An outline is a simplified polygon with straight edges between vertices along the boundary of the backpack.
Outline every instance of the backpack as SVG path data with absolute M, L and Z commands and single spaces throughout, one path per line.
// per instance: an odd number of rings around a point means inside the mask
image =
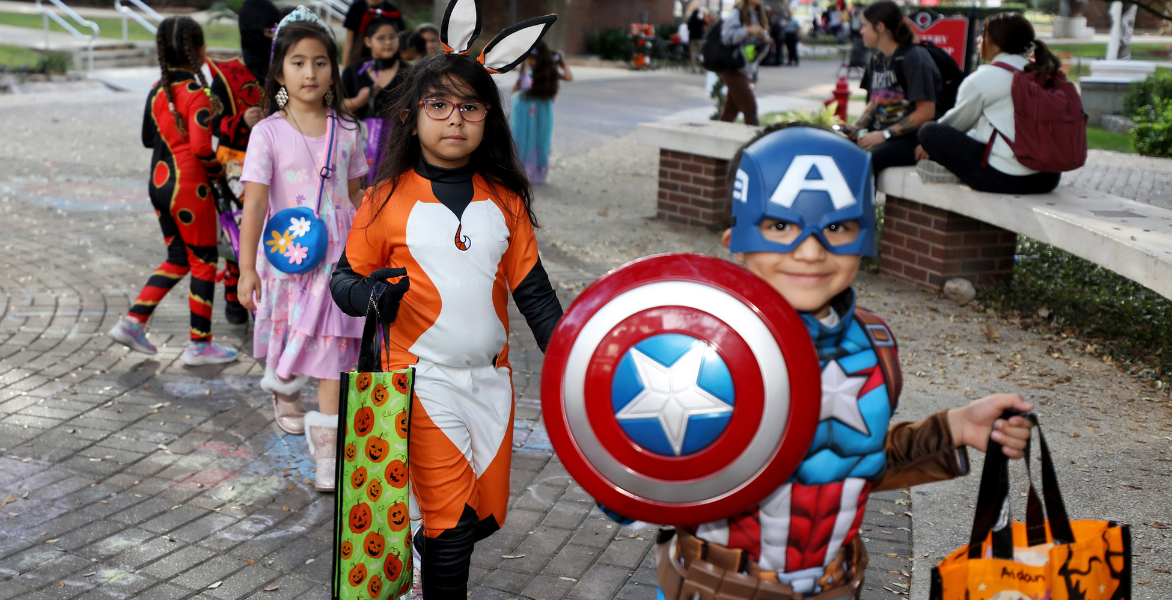
M 907 91 L 907 80 L 902 67 L 902 62 L 910 50 L 915 47 L 922 47 L 927 51 L 941 74 L 943 83 L 943 88 L 936 100 L 936 111 L 938 116 L 955 106 L 960 84 L 966 75 L 949 53 L 929 41 L 921 41 L 916 43 L 900 46 L 893 56 L 896 78 L 902 89 Z
M 995 129 L 987 145 L 981 167 L 986 167 L 996 137 L 1000 135 L 1010 147 L 1019 163 L 1028 168 L 1041 172 L 1056 173 L 1077 169 L 1085 165 L 1087 154 L 1087 140 L 1086 133 L 1087 117 L 1077 90 L 1060 70 L 1049 75 L 1039 72 L 1027 72 L 1001 62 L 995 62 L 991 65 L 1013 72 L 1012 99 L 1014 108 L 1015 140 L 1011 141 L 1001 132 Z
M 702 66 L 707 70 L 719 73 L 725 70 L 737 70 L 745 65 L 745 57 L 738 47 L 724 44 L 721 39 L 722 20 L 718 20 L 710 25 L 705 33 L 702 47 L 701 58 Z

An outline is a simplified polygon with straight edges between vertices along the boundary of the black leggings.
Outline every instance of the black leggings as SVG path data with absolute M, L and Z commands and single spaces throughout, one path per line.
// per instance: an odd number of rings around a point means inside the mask
M 1059 183 L 1062 174 L 1041 172 L 1029 175 L 1009 175 L 989 166 L 981 167 L 987 145 L 970 137 L 966 133 L 940 123 L 928 123 L 919 130 L 919 141 L 932 160 L 940 164 L 959 177 L 963 183 L 978 191 L 994 193 L 1019 194 L 1034 194 L 1051 192 Z
M 889 167 L 904 166 L 911 166 L 916 164 L 915 155 L 915 149 L 919 143 L 915 135 L 907 135 L 899 137 L 895 137 L 871 148 L 873 171 L 877 177 L 881 171 Z

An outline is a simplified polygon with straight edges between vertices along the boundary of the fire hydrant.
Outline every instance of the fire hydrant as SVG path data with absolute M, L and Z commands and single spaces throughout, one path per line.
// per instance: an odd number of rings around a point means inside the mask
M 827 106 L 837 101 L 837 105 L 835 113 L 838 118 L 845 122 L 848 116 L 847 112 L 850 95 L 849 81 L 845 77 L 840 77 L 833 92 L 833 97 L 829 100 L 825 101 L 824 105 Z

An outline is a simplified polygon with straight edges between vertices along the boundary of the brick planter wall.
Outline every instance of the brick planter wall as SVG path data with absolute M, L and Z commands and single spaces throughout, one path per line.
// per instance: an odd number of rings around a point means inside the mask
M 1016 233 L 954 213 L 887 195 L 880 253 L 881 273 L 939 291 L 950 278 L 963 277 L 979 287 L 1012 278 L 1016 243 Z
M 683 153 L 660 149 L 657 215 L 658 219 L 674 223 L 716 229 L 727 228 L 731 210 L 726 181 L 729 161 L 720 159 Z

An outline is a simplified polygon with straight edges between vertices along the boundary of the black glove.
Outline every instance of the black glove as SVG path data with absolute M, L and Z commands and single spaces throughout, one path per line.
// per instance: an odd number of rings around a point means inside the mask
M 363 288 L 372 290 L 368 301 L 373 301 L 376 308 L 376 317 L 378 322 L 383 325 L 394 323 L 402 298 L 409 288 L 409 281 L 406 268 L 380 268 L 363 279 Z M 399 278 L 398 282 L 392 283 L 385 280 Z

